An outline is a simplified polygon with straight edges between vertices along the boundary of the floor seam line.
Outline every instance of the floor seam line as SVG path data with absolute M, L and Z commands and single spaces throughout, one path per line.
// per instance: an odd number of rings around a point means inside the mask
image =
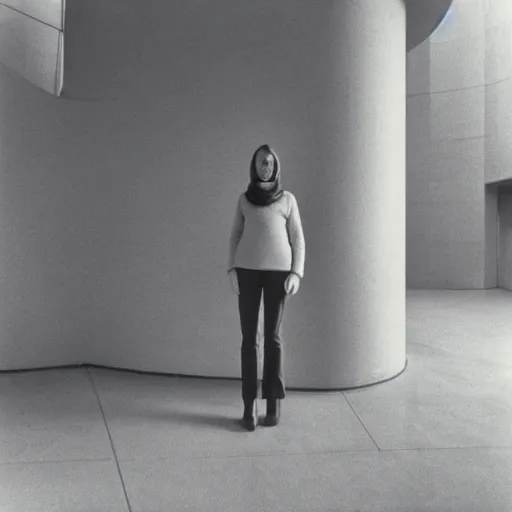
M 113 441 L 104 412 L 100 397 L 96 387 L 92 375 L 87 368 L 86 371 L 96 397 L 97 401 L 107 433 L 113 454 L 123 491 L 128 509 L 128 512 L 132 512 L 132 510 L 127 493 L 126 487 L 124 481 L 115 449 Z
M 360 424 L 361 424 L 372 441 L 376 447 L 378 451 L 382 451 L 378 445 L 372 435 L 371 435 L 366 427 L 354 409 L 346 396 L 344 392 L 340 392 L 343 397 L 358 420 Z

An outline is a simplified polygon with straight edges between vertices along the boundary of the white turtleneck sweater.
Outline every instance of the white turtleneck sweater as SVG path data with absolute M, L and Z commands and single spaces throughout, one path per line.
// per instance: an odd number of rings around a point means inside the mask
M 305 257 L 305 241 L 298 207 L 296 199 L 291 192 L 285 191 L 283 195 L 276 203 L 265 206 L 255 206 L 247 200 L 244 193 L 239 196 L 230 238 L 228 269 L 236 267 L 258 270 L 274 270 L 291 271 L 303 278 Z

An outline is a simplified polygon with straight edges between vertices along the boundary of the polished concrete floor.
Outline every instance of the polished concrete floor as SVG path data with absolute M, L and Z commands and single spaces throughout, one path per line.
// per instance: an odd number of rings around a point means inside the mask
M 407 291 L 408 369 L 398 378 L 377 386 L 354 391 L 318 393 L 289 391 L 283 406 L 283 421 L 275 428 L 260 427 L 255 433 L 243 432 L 237 424 L 241 411 L 239 382 L 149 376 L 99 369 L 68 369 L 0 375 L 0 512 L 150 512 L 211 511 L 220 512 L 415 511 L 512 512 L 512 293 L 497 289 L 484 291 Z

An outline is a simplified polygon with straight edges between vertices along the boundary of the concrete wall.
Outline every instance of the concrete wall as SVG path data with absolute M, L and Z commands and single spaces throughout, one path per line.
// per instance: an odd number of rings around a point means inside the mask
M 0 63 L 15 71 L 35 85 L 49 93 L 58 95 L 61 91 L 63 76 L 63 52 L 64 0 L 3 0 L 0 4 Z
M 228 0 L 221 4 L 190 0 L 180 9 L 166 1 L 153 1 L 151 9 L 140 9 L 141 1 L 117 3 L 89 0 L 68 2 L 66 18 L 66 93 L 85 101 L 51 97 L 4 66 L 0 72 L 0 369 L 26 368 L 99 361 L 104 365 L 206 375 L 239 376 L 240 330 L 236 297 L 230 290 L 227 274 L 228 241 L 238 196 L 249 183 L 249 161 L 255 148 L 266 141 L 275 147 L 283 163 L 283 186 L 294 192 L 301 210 L 306 238 L 314 228 L 306 213 L 309 197 L 296 188 L 311 181 L 319 123 L 326 109 L 321 94 L 314 94 L 319 75 L 325 79 L 330 63 L 314 57 L 324 53 L 330 11 L 319 12 L 309 1 L 294 2 L 295 10 L 284 4 L 243 2 L 238 9 Z M 301 286 L 307 293 L 307 276 Z
M 465 289 L 497 286 L 496 264 L 497 204 L 494 189 L 486 189 L 485 184 L 512 176 L 512 147 L 509 142 L 512 131 L 512 3 L 507 0 L 454 0 L 451 10 L 444 22 L 429 39 L 408 54 L 407 135 L 407 282 L 408 288 L 442 288 Z
M 499 286 L 512 292 L 512 192 L 510 189 L 507 191 L 499 192 L 498 197 L 499 227 L 499 237 L 498 270 L 498 280 Z
M 282 161 L 283 186 L 294 193 L 299 205 L 306 242 L 305 275 L 298 295 L 291 298 L 282 324 L 287 346 L 285 365 L 288 386 L 337 387 L 365 384 L 396 375 L 405 365 L 405 10 L 402 0 L 315 3 L 308 0 L 217 1 L 191 0 L 182 3 L 129 1 L 77 0 L 67 3 L 64 97 L 50 97 L 5 67 L 0 72 L 0 370 L 90 362 L 115 367 L 196 375 L 239 377 L 241 338 L 237 296 L 231 292 L 227 275 L 228 240 L 238 196 L 249 184 L 249 160 L 256 147 L 266 142 L 275 147 Z
M 508 0 L 488 0 L 486 36 L 486 49 L 485 72 L 486 79 L 485 128 L 485 183 L 491 183 L 512 178 L 512 30 L 512 2 Z
M 69 3 L 67 65 L 71 67 L 67 93 L 81 102 L 53 98 L 0 65 L 0 370 L 96 361 L 96 348 L 108 343 L 111 356 L 102 357 L 102 364 L 205 375 L 238 376 L 240 336 L 236 297 L 231 294 L 226 275 L 227 243 L 237 195 L 248 185 L 248 160 L 256 145 L 268 141 L 276 147 L 283 163 L 284 186 L 295 193 L 301 209 L 306 240 L 317 240 L 317 232 L 328 229 L 314 218 L 316 169 L 328 162 L 321 151 L 332 132 L 324 128 L 326 115 L 338 126 L 332 105 L 344 72 L 337 57 L 336 38 L 343 26 L 308 0 L 256 3 L 244 14 L 233 0 L 224 6 L 189 0 L 181 20 L 158 15 L 159 9 L 139 11 L 124 4 L 124 17 L 117 15 L 115 3 L 93 1 Z M 495 179 L 509 177 L 507 135 L 510 125 L 506 105 L 510 72 L 510 55 L 505 52 L 511 10 L 505 0 L 455 0 L 451 15 L 430 40 L 413 51 L 408 58 L 407 139 L 407 281 L 410 288 L 480 288 L 498 283 L 497 250 L 498 201 L 486 169 L 491 161 Z M 335 379 L 336 361 L 328 367 L 312 340 L 326 340 L 316 330 L 326 326 L 305 321 L 323 287 L 306 276 L 283 328 L 298 335 L 288 353 L 290 384 L 306 375 L 309 385 L 323 385 L 319 379 Z M 110 29 L 102 34 L 87 33 L 87 16 L 111 20 Z M 307 248 L 306 275 L 310 264 L 332 253 L 316 242 Z M 279 53 L 270 45 L 262 45 L 261 32 L 246 30 L 258 20 L 272 38 L 279 37 Z M 211 6 L 205 18 L 218 24 L 213 32 L 193 18 L 206 5 Z M 244 48 L 232 45 L 232 37 L 246 36 Z M 270 22 L 262 6 L 276 10 Z M 231 23 L 224 13 L 239 17 L 239 23 Z M 169 59 L 160 59 L 164 48 Z M 152 40 L 143 38 L 151 30 Z

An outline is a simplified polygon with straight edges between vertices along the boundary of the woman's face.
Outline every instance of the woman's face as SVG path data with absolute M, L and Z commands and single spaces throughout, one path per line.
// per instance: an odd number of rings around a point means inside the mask
M 273 155 L 269 153 L 264 150 L 260 150 L 256 155 L 255 164 L 256 172 L 260 180 L 264 181 L 268 181 L 272 176 L 274 169 L 275 162 Z

